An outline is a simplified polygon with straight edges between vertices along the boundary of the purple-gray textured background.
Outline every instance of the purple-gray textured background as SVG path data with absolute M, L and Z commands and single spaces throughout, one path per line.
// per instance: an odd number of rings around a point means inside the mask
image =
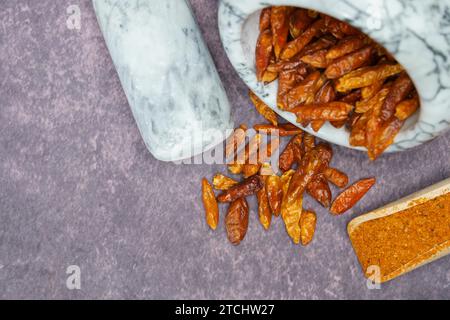
M 224 166 L 195 165 L 183 166 L 159 162 L 148 153 L 141 139 L 99 30 L 90 0 L 0 0 L 0 298 L 120 298 L 205 298 L 232 299 L 236 298 L 281 299 L 326 298 L 331 299 L 354 298 L 450 298 L 450 277 L 449 258 L 445 258 L 383 286 L 381 290 L 369 291 L 346 234 L 346 224 L 358 214 L 378 207 L 450 176 L 450 133 L 422 147 L 404 153 L 383 156 L 377 163 L 370 163 L 362 153 L 337 147 L 333 165 L 346 171 L 354 179 L 372 176 L 378 177 L 378 185 L 352 212 L 336 219 L 309 200 L 306 205 L 319 211 L 316 240 L 308 248 L 296 247 L 288 239 L 281 220 L 277 219 L 269 232 L 264 231 L 258 222 L 254 204 L 247 238 L 238 248 L 228 244 L 222 221 L 217 232 L 211 232 L 205 224 L 200 197 L 200 178 L 205 176 L 209 178 L 218 171 L 226 172 Z M 235 122 L 252 124 L 262 119 L 250 107 L 245 86 L 233 70 L 222 49 L 217 28 L 217 2 L 213 0 L 191 0 L 200 24 L 232 103 Z M 70 291 L 65 287 L 67 265 L 80 265 L 82 274 L 82 291 Z M 66 27 L 67 6 L 80 5 L 82 17 L 81 32 Z

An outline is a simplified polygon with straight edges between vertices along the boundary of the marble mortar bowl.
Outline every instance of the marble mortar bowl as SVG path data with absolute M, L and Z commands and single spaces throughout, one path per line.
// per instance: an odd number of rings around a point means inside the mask
M 255 49 L 258 35 L 259 15 L 264 7 L 275 5 L 286 5 L 316 10 L 347 22 L 363 31 L 384 46 L 405 68 L 413 80 L 421 98 L 421 109 L 407 121 L 388 152 L 402 151 L 422 144 L 438 136 L 450 127 L 450 0 L 294 0 L 267 0 L 263 1 L 247 0 L 222 0 L 219 9 L 219 27 L 223 45 L 233 66 L 248 86 L 252 90 L 283 118 L 297 125 L 295 115 L 279 110 L 276 106 L 277 81 L 267 86 L 257 82 L 255 71 Z M 327 123 L 317 134 L 309 127 L 304 129 L 318 137 L 333 143 L 347 147 L 362 150 L 349 145 L 349 133 L 345 128 L 337 129 Z

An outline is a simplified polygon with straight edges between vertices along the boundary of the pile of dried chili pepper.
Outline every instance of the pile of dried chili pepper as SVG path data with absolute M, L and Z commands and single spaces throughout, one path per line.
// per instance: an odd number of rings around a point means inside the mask
M 254 125 L 256 134 L 246 141 L 248 127 L 244 124 L 237 128 L 227 143 L 225 157 L 233 160 L 228 165 L 229 172 L 241 178 L 237 180 L 219 173 L 215 175 L 211 184 L 207 179 L 203 179 L 203 199 L 207 224 L 215 231 L 219 222 L 219 202 L 230 205 L 224 221 L 229 241 L 235 245 L 240 244 L 247 232 L 249 220 L 249 207 L 246 198 L 250 196 L 256 196 L 258 201 L 258 213 L 260 222 L 266 230 L 270 228 L 273 217 L 282 217 L 288 234 L 295 244 L 308 245 L 313 239 L 317 219 L 315 211 L 303 209 L 303 198 L 306 193 L 313 198 L 322 206 L 329 209 L 332 215 L 340 215 L 352 208 L 370 189 L 376 183 L 374 178 L 361 180 L 348 188 L 333 200 L 329 182 L 340 188 L 346 188 L 350 181 L 346 174 L 330 166 L 333 155 L 331 147 L 328 143 L 317 143 L 313 136 L 290 124 L 279 124 L 277 116 L 274 112 L 250 91 L 250 97 L 258 112 L 271 123 Z M 278 149 L 284 136 L 291 139 L 283 151 L 279 154 L 278 169 L 274 171 L 269 161 L 273 160 L 273 151 Z M 263 137 L 273 137 L 266 145 L 262 145 Z M 221 192 L 217 197 L 214 189 Z
M 391 145 L 407 119 L 413 115 L 420 107 L 419 97 L 412 81 L 401 65 L 381 46 L 357 29 L 332 17 L 309 10 L 284 6 L 264 8 L 260 18 L 260 33 L 256 49 L 256 70 L 258 81 L 269 83 L 278 79 L 278 90 L 277 105 L 279 109 L 294 113 L 299 124 L 305 127 L 310 125 L 314 131 L 318 132 L 327 121 L 337 128 L 346 127 L 350 132 L 350 145 L 367 148 L 370 159 L 375 160 Z

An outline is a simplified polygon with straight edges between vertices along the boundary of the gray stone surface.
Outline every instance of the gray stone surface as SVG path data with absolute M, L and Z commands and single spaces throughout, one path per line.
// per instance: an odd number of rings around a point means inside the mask
M 351 213 L 339 218 L 332 217 L 308 199 L 307 206 L 317 209 L 319 218 L 317 236 L 313 244 L 306 248 L 292 246 L 279 219 L 268 233 L 258 223 L 253 199 L 249 233 L 240 247 L 228 245 L 222 222 L 217 232 L 210 231 L 204 222 L 200 196 L 200 178 L 224 170 L 224 166 L 192 165 L 179 166 L 156 161 L 146 149 L 138 131 L 99 29 L 89 0 L 56 1 L 52 0 L 4 0 L 0 11 L 0 298 L 65 298 L 69 299 L 148 298 L 257 298 L 261 299 L 426 298 L 450 298 L 450 277 L 449 258 L 445 258 L 383 286 L 381 290 L 369 291 L 346 235 L 346 224 L 358 214 L 378 207 L 450 176 L 450 133 L 446 134 L 428 144 L 404 153 L 383 156 L 377 163 L 370 163 L 362 153 L 335 147 L 334 165 L 348 172 L 355 179 L 370 176 L 379 177 L 378 185 Z M 262 120 L 250 107 L 245 86 L 238 78 L 222 50 L 216 25 L 217 3 L 213 0 L 193 0 L 192 3 L 232 103 L 234 120 L 251 124 Z M 82 290 L 72 292 L 66 288 L 66 267 L 75 264 L 81 266 Z M 66 8 L 77 4 L 81 10 L 81 31 L 68 29 Z

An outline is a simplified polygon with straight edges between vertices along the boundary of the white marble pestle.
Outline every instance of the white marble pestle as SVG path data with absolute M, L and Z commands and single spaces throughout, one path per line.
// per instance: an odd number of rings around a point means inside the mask
M 450 129 L 450 0 L 282 0 L 266 0 L 262 1 L 250 0 L 220 0 L 219 13 L 219 27 L 224 48 L 237 72 L 250 88 L 272 108 L 288 121 L 297 124 L 295 114 L 278 110 L 276 105 L 278 83 L 274 82 L 267 86 L 257 82 L 255 71 L 255 48 L 259 32 L 259 17 L 261 9 L 268 6 L 285 5 L 306 8 L 322 12 L 347 22 L 360 29 L 386 47 L 397 60 L 405 67 L 415 84 L 421 98 L 421 109 L 409 119 L 388 151 L 403 151 L 420 145 L 436 137 Z M 319 132 L 315 132 L 310 126 L 304 129 L 324 140 L 347 147 L 355 148 L 349 145 L 349 132 L 344 128 L 338 129 L 327 123 Z
M 226 132 L 234 127 L 230 117 L 230 105 L 211 57 L 197 25 L 189 3 L 183 0 L 93 0 L 97 18 L 141 134 L 149 150 L 157 159 L 165 161 L 177 161 L 198 155 L 222 142 L 226 137 Z

